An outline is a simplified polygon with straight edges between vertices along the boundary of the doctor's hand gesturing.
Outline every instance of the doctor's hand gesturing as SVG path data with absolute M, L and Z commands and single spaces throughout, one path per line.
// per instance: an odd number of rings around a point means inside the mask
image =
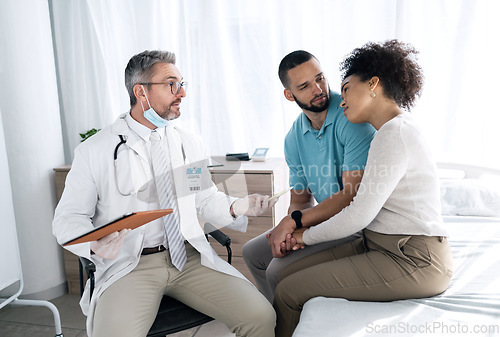
M 122 229 L 121 231 L 115 232 L 108 235 L 96 241 L 92 241 L 90 245 L 90 249 L 98 256 L 104 259 L 115 259 L 118 255 L 122 246 L 126 236 L 132 229 Z
M 259 216 L 263 214 L 266 210 L 273 207 L 278 200 L 278 198 L 274 198 L 270 200 L 270 197 L 258 194 L 252 194 L 243 198 L 237 199 L 231 206 L 230 213 L 239 216 L 243 215 L 250 216 Z

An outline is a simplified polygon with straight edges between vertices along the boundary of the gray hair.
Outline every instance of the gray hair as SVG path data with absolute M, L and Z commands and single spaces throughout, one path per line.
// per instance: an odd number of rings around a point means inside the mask
M 131 107 L 133 107 L 137 102 L 133 89 L 135 84 L 149 82 L 153 74 L 152 67 L 158 63 L 164 63 L 175 64 L 176 58 L 173 52 L 155 50 L 151 51 L 147 50 L 143 52 L 135 55 L 129 60 L 125 70 L 125 85 L 129 94 Z

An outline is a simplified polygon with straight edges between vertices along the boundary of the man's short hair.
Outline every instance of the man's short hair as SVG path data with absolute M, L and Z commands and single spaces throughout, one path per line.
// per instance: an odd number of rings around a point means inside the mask
M 132 107 L 138 102 L 134 94 L 133 90 L 134 84 L 149 82 L 153 74 L 153 66 L 158 63 L 164 63 L 175 64 L 176 59 L 174 53 L 166 51 L 155 50 L 151 51 L 145 51 L 135 55 L 129 60 L 125 70 L 125 85 L 129 94 L 131 107 Z
M 317 60 L 315 56 L 308 52 L 303 50 L 298 50 L 290 53 L 284 57 L 280 63 L 279 68 L 278 74 L 281 82 L 284 87 L 287 88 L 289 87 L 288 71 L 314 58 Z

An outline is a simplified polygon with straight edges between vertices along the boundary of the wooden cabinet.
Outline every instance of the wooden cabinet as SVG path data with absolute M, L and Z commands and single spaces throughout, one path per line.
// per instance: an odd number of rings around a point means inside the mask
M 65 272 L 68 288 L 69 295 L 70 294 L 80 295 L 79 275 L 78 257 L 67 250 L 63 248 L 63 257 L 65 269 Z M 55 180 L 57 198 L 58 202 L 62 195 L 64 189 L 66 177 L 72 165 L 65 165 L 53 169 L 55 172 Z
M 223 166 L 215 166 L 210 168 L 212 179 L 220 191 L 235 197 L 243 197 L 249 194 L 256 193 L 267 195 L 272 195 L 280 192 L 288 187 L 288 171 L 285 160 L 281 158 L 269 158 L 264 162 L 240 161 L 226 161 L 224 156 L 213 156 L 213 164 L 219 164 Z M 276 225 L 286 214 L 289 203 L 289 193 L 283 195 L 273 209 L 268 211 L 260 217 L 250 217 L 247 232 L 243 233 L 228 229 L 222 229 L 231 238 L 233 255 L 233 265 L 248 278 L 254 282 L 243 260 L 241 251 L 244 243 Z M 78 267 L 77 257 L 68 251 L 64 249 L 64 258 L 69 291 L 72 294 L 79 294 Z M 71 165 L 54 168 L 57 194 L 58 199 L 61 197 L 67 173 L 69 172 Z M 224 258 L 227 254 L 225 248 L 216 243 L 212 245 L 219 255 Z

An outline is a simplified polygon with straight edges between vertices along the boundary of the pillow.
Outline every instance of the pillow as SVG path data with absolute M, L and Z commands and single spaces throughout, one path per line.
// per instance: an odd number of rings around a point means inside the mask
M 500 216 L 500 185 L 493 183 L 487 183 L 486 181 L 477 179 L 443 179 L 440 186 L 442 210 L 442 215 L 480 216 Z

